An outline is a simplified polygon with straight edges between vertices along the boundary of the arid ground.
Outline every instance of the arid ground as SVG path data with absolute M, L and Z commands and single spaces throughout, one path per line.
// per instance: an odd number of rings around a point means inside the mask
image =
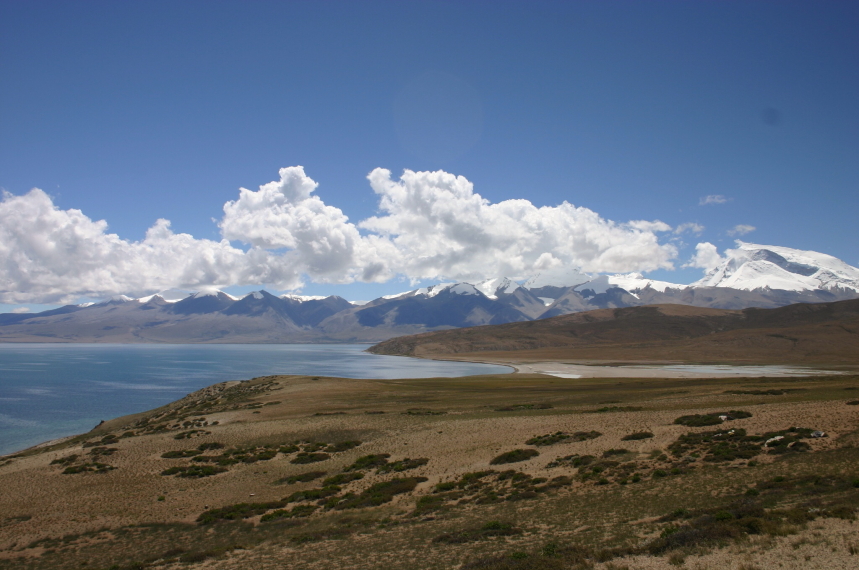
M 854 568 L 859 566 L 859 373 L 786 378 L 558 378 L 530 372 L 501 376 L 407 380 L 357 380 L 319 377 L 275 376 L 213 386 L 160 409 L 111 421 L 88 434 L 0 459 L 0 568 L 76 569 L 507 568 Z

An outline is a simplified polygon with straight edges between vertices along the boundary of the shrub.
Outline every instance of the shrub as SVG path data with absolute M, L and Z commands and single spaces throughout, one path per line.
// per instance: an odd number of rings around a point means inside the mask
M 407 478 L 398 478 L 374 484 L 359 495 L 347 498 L 333 505 L 335 509 L 348 509 L 377 506 L 391 501 L 395 495 L 411 492 L 416 487 L 418 483 L 428 480 L 424 477 L 411 477 Z
M 269 510 L 283 508 L 286 503 L 282 501 L 273 501 L 275 502 L 257 503 L 241 503 L 215 509 L 207 510 L 197 517 L 197 522 L 202 525 L 209 524 L 221 520 L 236 520 L 248 518 L 262 514 Z
M 531 449 L 516 449 L 502 454 L 494 458 L 490 462 L 490 464 L 495 465 L 502 464 L 506 464 L 525 461 L 531 458 L 540 455 L 538 451 Z
M 103 473 L 116 469 L 115 467 L 109 465 L 96 462 L 91 463 L 87 463 L 71 466 L 63 470 L 62 474 L 73 474 L 90 472 Z
M 496 408 L 495 411 L 510 411 L 533 410 L 552 409 L 553 406 L 543 403 L 537 404 L 521 404 L 505 406 L 500 408 Z
M 622 441 L 632 441 L 653 438 L 654 434 L 650 432 L 636 432 L 627 435 L 622 438 L 621 437 Z
M 623 455 L 629 453 L 629 450 L 621 448 L 622 449 L 614 449 L 614 448 L 605 451 L 602 456 L 604 458 L 620 455 Z
M 169 451 L 162 454 L 161 457 L 169 459 L 178 458 L 184 458 L 196 456 L 201 454 L 201 451 L 197 450 L 176 450 L 174 451 Z
M 201 478 L 210 476 L 227 471 L 227 468 L 211 466 L 192 465 L 187 467 L 172 467 L 160 473 L 164 476 L 175 475 L 186 478 Z
M 527 445 L 546 446 L 564 442 L 578 442 L 596 438 L 602 435 L 600 432 L 594 431 L 585 432 L 581 431 L 570 434 L 565 432 L 558 431 L 553 434 L 548 434 L 534 437 L 525 442 Z
M 314 453 L 302 452 L 298 454 L 291 461 L 291 463 L 296 464 L 306 464 L 323 461 L 329 459 L 330 455 L 326 453 Z
M 481 540 L 491 537 L 502 536 L 509 536 L 521 534 L 522 530 L 513 526 L 511 523 L 496 521 L 489 521 L 480 527 L 467 529 L 452 533 L 446 533 L 438 536 L 433 539 L 434 543 L 455 544 L 459 544 Z
M 364 470 L 380 466 L 388 463 L 387 458 L 389 458 L 391 454 L 382 453 L 384 454 L 373 454 L 360 457 L 352 464 L 344 469 L 344 471 Z
M 359 446 L 363 442 L 356 440 L 351 441 L 347 441 L 336 443 L 329 444 L 325 449 L 326 452 L 333 453 L 337 453 L 347 451 Z
M 697 414 L 685 416 L 675 419 L 674 424 L 685 425 L 691 427 L 697 427 L 722 424 L 723 422 L 720 416 L 725 416 L 729 421 L 731 420 L 752 417 L 750 412 L 739 410 L 733 410 L 726 412 L 715 412 L 708 414 Z
M 275 482 L 278 484 L 283 483 L 290 484 L 294 484 L 302 482 L 310 482 L 327 474 L 323 471 L 312 471 L 296 475 L 285 477 Z
M 314 513 L 319 508 L 313 505 L 297 505 L 290 510 L 280 509 L 267 513 L 261 517 L 260 522 L 266 522 L 286 518 L 307 517 Z
M 348 473 L 343 473 L 327 478 L 323 482 L 323 486 L 334 485 L 342 485 L 353 481 L 362 479 L 364 477 L 364 473 L 360 472 L 346 472 Z
M 299 502 L 317 500 L 332 496 L 340 492 L 341 488 L 336 485 L 329 485 L 321 488 L 311 489 L 303 491 L 298 491 L 283 500 L 287 502 Z
M 400 472 L 416 468 L 427 464 L 429 460 L 426 458 L 411 459 L 407 458 L 405 459 L 382 465 L 377 468 L 377 473 Z

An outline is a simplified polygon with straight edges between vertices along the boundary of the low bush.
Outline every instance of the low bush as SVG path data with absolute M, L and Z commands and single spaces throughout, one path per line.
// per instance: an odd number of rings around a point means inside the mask
M 310 489 L 296 492 L 283 500 L 287 502 L 299 502 L 324 499 L 340 492 L 341 488 L 336 485 L 328 485 L 322 488 Z
M 344 499 L 332 505 L 337 510 L 377 506 L 389 502 L 397 495 L 407 493 L 413 491 L 417 484 L 428 480 L 424 477 L 410 477 L 408 478 L 397 478 L 387 481 L 377 483 L 368 488 L 358 495 L 350 497 L 344 497 Z
M 722 424 L 724 416 L 728 421 L 738 419 L 747 418 L 753 416 L 749 412 L 738 410 L 732 410 L 728 412 L 715 412 L 707 414 L 698 414 L 682 416 L 674 420 L 674 424 L 685 425 L 691 427 L 698 427 Z
M 282 508 L 287 504 L 282 501 L 273 501 L 275 502 L 257 503 L 241 503 L 219 508 L 207 510 L 197 517 L 197 522 L 202 525 L 208 524 L 222 520 L 237 520 L 249 518 L 262 514 L 269 510 Z
M 460 544 L 501 536 L 511 536 L 521 534 L 522 530 L 514 526 L 510 523 L 497 521 L 490 521 L 481 526 L 450 533 L 446 533 L 438 536 L 433 539 L 433 543 L 452 544 Z
M 314 513 L 319 507 L 312 505 L 298 505 L 289 510 L 280 509 L 267 513 L 261 517 L 260 522 L 265 522 L 287 518 L 300 518 L 307 517 Z
M 382 465 L 377 468 L 377 473 L 401 472 L 407 470 L 413 469 L 427 464 L 429 460 L 426 458 L 411 459 L 407 458 L 406 459 L 400 460 Z
M 344 471 L 366 470 L 384 465 L 388 463 L 387 459 L 390 457 L 390 454 L 385 453 L 381 454 L 373 454 L 360 457 L 352 464 L 344 469 Z
M 538 451 L 531 449 L 516 449 L 497 456 L 490 461 L 490 465 L 506 464 L 525 461 L 530 459 L 539 455 Z
M 650 432 L 637 432 L 626 435 L 620 439 L 623 441 L 632 441 L 648 439 L 653 438 L 654 434 Z
M 558 431 L 553 434 L 548 434 L 540 436 L 536 436 L 526 441 L 526 445 L 545 446 L 552 445 L 557 443 L 578 442 L 594 439 L 602 435 L 599 431 L 582 431 L 571 433 Z
M 629 450 L 621 448 L 617 449 L 611 448 L 613 449 L 606 450 L 601 457 L 605 458 L 630 453 Z
M 341 473 L 337 475 L 327 478 L 323 482 L 323 486 L 334 485 L 341 485 L 349 483 L 353 481 L 362 479 L 364 477 L 364 473 L 355 471 L 353 472 Z
M 87 463 L 66 467 L 61 474 L 74 474 L 91 472 L 98 473 L 105 473 L 115 469 L 116 467 L 101 463 L 95 462 Z
M 533 410 L 537 410 L 552 409 L 553 406 L 543 403 L 536 404 L 520 404 L 505 406 L 500 408 L 496 408 L 495 411 L 512 411 Z
M 322 471 L 312 471 L 296 475 L 285 477 L 276 481 L 276 484 L 280 484 L 284 483 L 289 484 L 294 484 L 304 482 L 310 482 L 326 475 L 326 472 Z
M 356 440 L 351 441 L 347 441 L 336 443 L 329 444 L 325 449 L 326 452 L 331 453 L 337 453 L 347 451 L 359 446 L 363 442 Z
M 205 465 L 207 466 L 195 465 L 185 467 L 172 467 L 161 472 L 161 475 L 165 476 L 174 475 L 185 478 L 201 478 L 215 475 L 227 471 L 227 468 Z
M 202 453 L 200 450 L 176 450 L 172 451 L 169 451 L 162 454 L 161 457 L 166 459 L 183 458 L 191 457 L 199 455 Z
M 299 452 L 291 461 L 291 463 L 296 464 L 307 464 L 324 461 L 330 458 L 330 455 L 326 453 L 317 453 Z

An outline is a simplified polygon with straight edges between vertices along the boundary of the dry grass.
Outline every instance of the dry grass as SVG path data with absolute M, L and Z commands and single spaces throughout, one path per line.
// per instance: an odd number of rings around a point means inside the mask
M 111 421 L 81 438 L 14 456 L 0 467 L 0 568 L 120 570 L 159 568 L 400 568 L 406 562 L 413 568 L 643 568 L 708 567 L 732 549 L 744 548 L 742 565 L 761 569 L 773 567 L 771 552 L 788 539 L 787 550 L 837 564 L 856 559 L 859 543 L 846 529 L 859 505 L 859 417 L 854 406 L 844 405 L 859 384 L 859 376 L 764 379 L 563 379 L 519 374 L 494 377 L 384 381 L 278 376 L 210 388 L 157 411 Z M 711 414 L 726 410 L 747 410 L 752 415 L 714 426 L 692 427 L 674 423 L 676 417 Z M 197 479 L 162 475 L 164 470 L 214 464 L 226 470 Z M 101 448 L 98 459 L 116 469 L 62 474 L 68 466 L 92 463 L 90 450 Z M 772 434 L 785 434 L 803 446 L 765 447 Z M 206 433 L 175 440 L 190 420 Z M 492 459 L 517 449 L 516 463 L 492 466 Z M 329 455 L 310 466 L 292 462 L 303 454 Z M 825 431 L 829 437 L 813 439 L 797 427 Z M 588 414 L 608 402 L 617 410 Z M 416 409 L 448 412 L 444 414 L 403 413 Z M 719 433 L 735 430 L 724 442 Z

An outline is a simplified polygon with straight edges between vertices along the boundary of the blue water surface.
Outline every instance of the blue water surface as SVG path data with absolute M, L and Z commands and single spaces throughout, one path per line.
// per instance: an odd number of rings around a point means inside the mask
M 222 381 L 247 379 L 272 374 L 307 374 L 353 378 L 401 378 L 450 377 L 511 372 L 509 367 L 462 362 L 447 362 L 367 354 L 365 345 L 174 345 L 46 344 L 0 344 L 0 454 L 11 453 L 48 440 L 88 431 L 101 421 L 162 406 L 198 389 Z

